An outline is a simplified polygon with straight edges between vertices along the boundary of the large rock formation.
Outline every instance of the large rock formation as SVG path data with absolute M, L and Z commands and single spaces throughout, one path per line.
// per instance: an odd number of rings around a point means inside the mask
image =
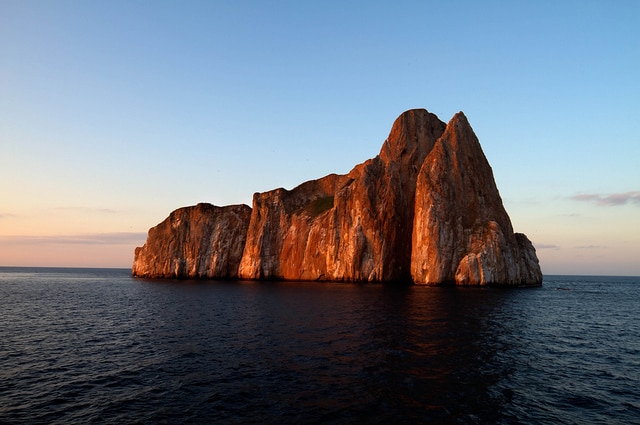
M 151 230 L 145 246 L 136 249 L 133 271 L 134 276 L 159 277 L 235 277 L 246 279 L 322 280 L 367 282 L 386 281 L 411 281 L 422 284 L 454 283 L 464 285 L 504 284 L 509 285 L 540 285 L 542 277 L 534 247 L 524 235 L 515 234 L 496 187 L 491 169 L 465 116 L 458 112 L 447 125 L 425 110 L 409 110 L 396 120 L 378 156 L 357 166 L 346 175 L 332 175 L 304 183 L 291 190 L 279 189 L 254 195 L 252 208 L 245 206 L 216 207 L 202 204 L 173 212 L 169 218 Z

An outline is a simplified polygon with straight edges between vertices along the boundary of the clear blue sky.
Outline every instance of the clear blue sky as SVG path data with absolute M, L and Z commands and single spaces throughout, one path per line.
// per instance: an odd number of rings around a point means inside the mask
M 640 274 L 640 1 L 453 1 L 449 2 L 239 1 L 58 1 L 0 0 L 0 265 L 131 266 L 134 246 L 143 244 L 148 229 L 163 220 L 173 209 L 203 201 L 221 205 L 250 202 L 254 192 L 295 185 L 333 172 L 346 173 L 355 165 L 377 154 L 395 118 L 406 109 L 424 107 L 446 122 L 459 110 L 465 111 L 481 142 L 516 230 L 527 234 L 537 247 L 544 274 Z

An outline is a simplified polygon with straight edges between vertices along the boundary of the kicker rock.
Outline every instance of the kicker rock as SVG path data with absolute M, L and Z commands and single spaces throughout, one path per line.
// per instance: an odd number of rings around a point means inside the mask
M 543 280 L 533 245 L 524 235 L 514 233 L 494 180 L 492 170 L 484 155 L 477 138 L 464 115 L 461 111 L 453 117 L 422 165 L 417 182 L 412 247 L 412 277 L 414 282 L 427 284 L 454 283 L 461 285 L 484 285 L 492 283 L 514 285 L 538 284 Z
M 133 275 L 150 277 L 235 277 L 246 279 L 320 280 L 366 282 L 389 281 L 412 281 L 419 284 L 444 284 L 477 285 L 494 284 L 517 285 L 541 285 L 542 276 L 533 244 L 523 235 L 515 234 L 495 184 L 492 172 L 476 137 L 463 114 L 459 112 L 447 125 L 425 109 L 408 110 L 398 117 L 378 156 L 354 167 L 347 175 L 331 175 L 304 183 L 291 190 L 279 189 L 253 195 L 253 209 L 246 206 L 215 207 L 207 204 L 177 210 L 165 221 L 151 230 L 145 246 L 136 249 Z
M 246 205 L 237 205 L 222 207 L 202 203 L 192 207 L 181 208 L 172 212 L 168 218 L 149 230 L 147 241 L 143 247 L 136 247 L 132 273 L 136 277 L 164 278 L 236 278 L 245 243 L 247 230 L 251 214 L 251 208 Z

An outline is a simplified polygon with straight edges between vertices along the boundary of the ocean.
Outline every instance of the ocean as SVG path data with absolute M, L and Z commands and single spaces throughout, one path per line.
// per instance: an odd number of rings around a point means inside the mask
M 545 276 L 543 287 L 526 289 L 464 288 L 292 282 L 185 281 L 133 279 L 126 269 L 0 268 L 0 424 L 123 424 L 296 423 L 621 424 L 640 423 L 640 277 Z

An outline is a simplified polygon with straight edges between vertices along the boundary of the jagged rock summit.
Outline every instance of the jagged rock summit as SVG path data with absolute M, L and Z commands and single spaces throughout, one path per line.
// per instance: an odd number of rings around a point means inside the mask
M 252 208 L 245 205 L 218 207 L 206 203 L 176 210 L 164 221 L 150 230 L 145 246 L 136 248 L 132 272 L 134 276 L 156 278 L 218 278 L 384 282 L 395 281 L 431 284 L 539 286 L 543 279 L 534 247 L 525 235 L 514 232 L 495 183 L 491 168 L 472 129 L 463 113 L 459 112 L 446 124 L 424 109 L 408 110 L 397 118 L 377 157 L 356 166 L 346 175 L 331 175 L 304 183 L 291 190 L 280 189 L 254 194 Z

